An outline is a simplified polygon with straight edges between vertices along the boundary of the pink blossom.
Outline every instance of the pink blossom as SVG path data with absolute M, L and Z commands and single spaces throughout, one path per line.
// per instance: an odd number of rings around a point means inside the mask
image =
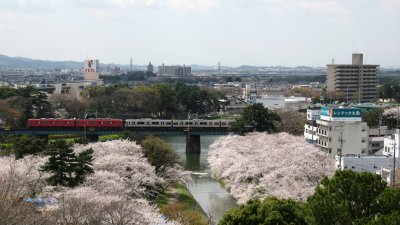
M 304 200 L 313 193 L 314 189 L 323 176 L 332 176 L 335 169 L 333 161 L 316 147 L 304 142 L 303 138 L 283 133 L 276 134 L 256 133 L 252 133 L 245 136 L 240 136 L 232 135 L 219 139 L 211 145 L 208 160 L 210 164 L 212 173 L 217 179 L 221 179 L 225 182 L 228 189 L 233 196 L 237 199 L 239 203 L 243 203 L 252 198 L 257 198 L 262 199 L 267 196 L 272 195 L 283 198 L 292 198 L 300 200 Z

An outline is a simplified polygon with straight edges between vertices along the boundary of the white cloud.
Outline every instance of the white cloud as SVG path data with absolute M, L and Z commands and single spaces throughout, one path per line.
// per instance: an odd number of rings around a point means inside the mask
M 213 8 L 219 7 L 221 2 L 218 0 L 167 0 L 167 1 L 166 5 L 170 7 L 175 9 L 190 10 L 194 10 L 205 11 L 209 10 Z
M 339 14 L 347 12 L 348 10 L 337 1 L 329 0 L 324 1 L 306 0 L 298 0 L 300 1 L 296 1 L 296 6 L 300 8 L 305 9 L 319 13 L 332 13 Z
M 110 18 L 110 17 L 114 16 L 114 14 L 112 10 L 103 9 L 99 8 L 86 8 L 85 11 L 91 15 L 98 19 Z
M 391 11 L 400 10 L 400 0 L 380 0 L 381 4 L 382 2 L 382 7 L 387 10 Z
M 62 1 L 63 0 L 17 0 L 18 4 L 21 6 L 25 7 L 31 5 L 53 5 Z
M 113 5 L 118 6 L 124 7 L 129 6 L 143 5 L 147 6 L 151 6 L 155 4 L 157 0 L 107 0 L 105 1 Z

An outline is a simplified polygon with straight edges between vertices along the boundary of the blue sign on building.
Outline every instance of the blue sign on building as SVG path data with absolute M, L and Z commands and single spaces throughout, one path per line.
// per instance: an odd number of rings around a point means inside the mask
M 361 121 L 361 109 L 357 108 L 339 108 L 325 107 L 321 107 L 321 118 L 322 120 L 331 121 Z

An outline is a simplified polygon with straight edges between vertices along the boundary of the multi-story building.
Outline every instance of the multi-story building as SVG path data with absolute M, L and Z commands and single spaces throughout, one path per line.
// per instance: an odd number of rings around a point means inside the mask
M 99 60 L 97 59 L 87 59 L 89 60 L 85 60 L 84 69 L 84 76 L 85 80 L 98 80 L 99 78 Z
M 158 66 L 158 75 L 164 75 L 181 76 L 187 76 L 191 75 L 191 67 L 186 67 L 185 65 L 181 66 L 166 66 L 163 64 L 160 66 Z
M 391 156 L 396 155 L 394 156 L 399 157 L 400 155 L 400 129 L 396 129 L 396 133 L 388 135 L 384 137 L 384 148 L 382 154 L 387 156 Z
M 317 144 L 321 149 L 323 151 L 331 155 L 331 156 L 352 154 L 356 155 L 360 154 L 368 154 L 369 140 L 369 128 L 366 123 L 361 121 L 361 110 L 356 108 L 343 108 L 321 107 L 321 117 L 316 122 L 318 128 L 316 134 L 318 137 Z
M 147 67 L 147 72 L 153 72 L 153 66 L 150 61 Z
M 356 53 L 352 55 L 352 64 L 327 64 L 327 91 L 338 94 L 341 93 L 345 98 L 347 102 L 371 102 L 376 100 L 377 96 L 377 72 L 379 65 L 371 65 L 363 64 L 363 54 Z

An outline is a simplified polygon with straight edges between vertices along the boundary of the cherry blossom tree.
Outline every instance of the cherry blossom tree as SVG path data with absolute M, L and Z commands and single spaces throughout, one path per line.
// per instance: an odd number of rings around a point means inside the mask
M 325 176 L 332 176 L 335 169 L 333 160 L 326 155 L 317 148 L 305 142 L 302 137 L 295 136 L 284 133 L 275 134 L 257 133 L 252 133 L 245 136 L 232 135 L 218 139 L 210 146 L 210 150 L 208 158 L 213 175 L 218 179 L 222 179 L 226 184 L 226 186 L 232 195 L 237 199 L 239 204 L 245 203 L 248 200 L 254 198 L 263 199 L 270 195 L 282 198 L 290 198 L 298 200 L 304 200 L 313 193 L 315 188 L 320 180 Z
M 93 159 L 92 166 L 94 173 L 88 175 L 83 183 L 76 187 L 46 186 L 46 179 L 51 175 L 40 170 L 49 157 L 29 156 L 16 160 L 12 157 L 0 157 L 0 224 L 30 224 L 35 225 L 44 224 L 72 224 L 76 225 L 93 224 L 106 225 L 159 224 L 166 225 L 179 224 L 179 222 L 166 221 L 155 206 L 150 203 L 149 199 L 154 199 L 170 180 L 189 181 L 189 174 L 177 165 L 166 169 L 163 178 L 156 175 L 154 167 L 150 165 L 144 156 L 141 147 L 134 142 L 123 140 L 113 140 L 115 141 L 93 143 L 86 145 L 74 145 L 74 153 L 78 155 L 88 149 L 93 149 Z M 38 213 L 36 209 L 24 203 L 24 197 L 55 197 L 58 201 L 58 205 Z
M 165 221 L 155 207 L 149 204 L 148 199 L 152 199 L 158 195 L 166 181 L 156 175 L 154 167 L 150 165 L 144 156 L 140 146 L 133 142 L 125 140 L 116 140 L 112 141 L 92 143 L 87 145 L 76 145 L 74 152 L 78 154 L 89 148 L 93 150 L 93 165 L 94 173 L 88 176 L 83 184 L 76 188 L 51 191 L 47 194 L 54 196 L 55 194 L 60 200 L 60 206 L 57 212 L 57 218 L 62 218 L 58 223 L 87 224 L 117 224 L 121 225 L 140 224 L 179 224 Z M 180 168 L 170 172 L 176 174 L 172 177 L 185 180 L 187 173 Z
M 46 159 L 35 156 L 27 156 L 19 160 L 15 160 L 14 157 L 0 157 L 0 224 L 15 224 L 20 225 L 24 224 L 28 225 L 37 225 L 52 224 L 49 220 L 50 218 L 36 212 L 36 210 L 28 203 L 24 202 L 24 198 L 40 193 L 41 189 L 45 184 L 45 180 L 49 175 L 38 170 L 42 164 L 43 165 Z

